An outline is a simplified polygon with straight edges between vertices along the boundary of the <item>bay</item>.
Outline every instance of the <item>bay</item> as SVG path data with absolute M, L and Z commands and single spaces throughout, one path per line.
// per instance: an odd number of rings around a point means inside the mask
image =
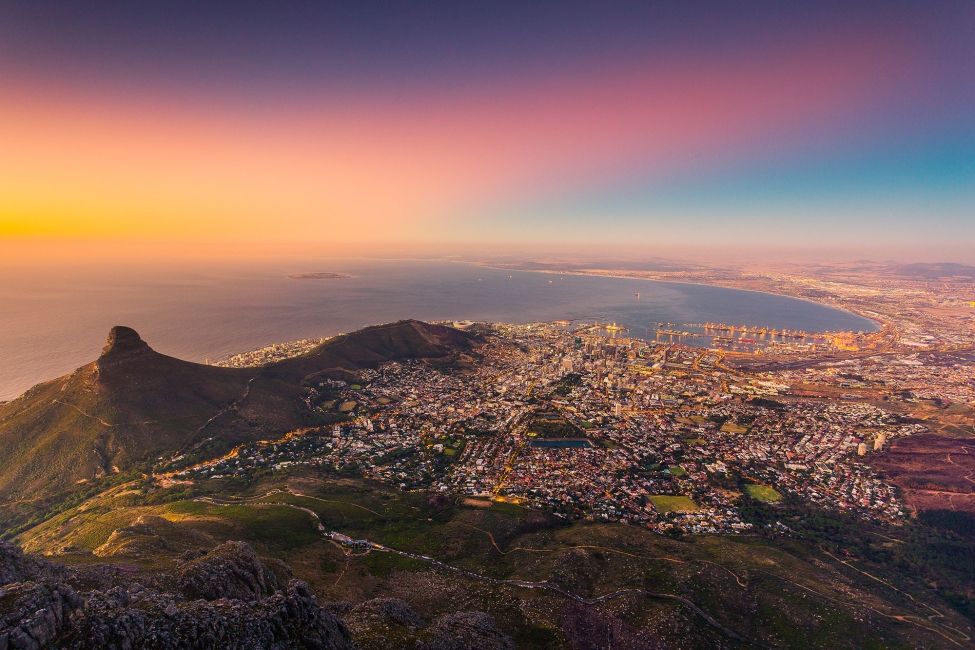
M 815 331 L 874 330 L 873 322 L 854 314 L 801 300 L 762 293 L 699 285 L 628 279 L 492 269 L 462 262 L 352 259 L 309 259 L 245 264 L 72 268 L 68 266 L 0 268 L 0 399 L 11 399 L 38 382 L 58 377 L 96 358 L 112 325 L 131 325 L 158 351 L 193 361 L 214 360 L 276 342 L 332 335 L 369 325 L 409 318 L 428 320 L 472 320 L 520 323 L 559 320 L 615 322 L 628 328 L 632 336 L 653 336 L 658 323 L 723 322 Z

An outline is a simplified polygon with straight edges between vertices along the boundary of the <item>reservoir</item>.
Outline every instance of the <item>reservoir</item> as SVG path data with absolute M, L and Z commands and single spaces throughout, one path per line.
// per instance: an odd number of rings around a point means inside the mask
M 333 335 L 369 325 L 403 319 L 500 321 L 518 323 L 559 320 L 615 322 L 629 329 L 628 335 L 653 337 L 659 323 L 696 323 L 719 322 L 816 331 L 876 329 L 872 322 L 855 314 L 796 299 L 762 293 L 709 286 L 627 279 L 492 269 L 462 262 L 344 259 L 332 258 L 231 265 L 225 264 L 148 268 L 80 268 L 58 267 L 0 269 L 0 399 L 11 399 L 36 383 L 58 377 L 98 357 L 109 329 L 115 324 L 133 326 L 156 351 L 195 361 L 214 360 L 276 342 Z

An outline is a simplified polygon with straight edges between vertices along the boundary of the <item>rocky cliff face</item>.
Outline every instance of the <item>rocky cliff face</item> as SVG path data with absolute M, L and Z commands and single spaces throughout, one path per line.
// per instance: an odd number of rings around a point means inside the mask
M 14 583 L 0 587 L 0 650 L 32 650 L 47 647 L 58 639 L 69 624 L 71 618 L 81 611 L 84 601 L 70 586 L 45 580 L 40 582 Z
M 199 600 L 187 601 L 174 594 L 162 593 L 138 587 L 117 587 L 108 591 L 89 594 L 80 613 L 74 617 L 57 642 L 68 648 L 109 648 L 113 649 L 144 648 L 174 649 L 181 648 L 221 648 L 262 649 L 307 648 L 340 649 L 353 648 L 347 629 L 335 615 L 322 608 L 306 583 L 293 579 L 285 589 L 252 601 L 223 598 L 211 601 Z
M 200 558 L 188 561 L 179 569 L 178 578 L 180 589 L 187 598 L 208 600 L 229 599 L 253 602 L 272 595 L 281 590 L 277 575 L 265 565 L 250 546 L 241 542 L 228 542 L 219 546 Z
M 357 605 L 339 604 L 322 606 L 306 583 L 290 578 L 290 569 L 277 561 L 260 558 L 248 544 L 228 541 L 203 555 L 185 558 L 171 573 L 129 574 L 110 566 L 70 569 L 22 553 L 17 547 L 0 541 L 0 650 L 39 650 L 43 648 L 128 650 L 138 648 L 162 650 L 227 648 L 244 650 L 385 648 L 404 647 L 438 650 L 477 648 L 488 650 L 510 650 L 514 646 L 489 615 L 478 612 L 449 613 L 427 624 L 403 601 L 382 598 Z
M 116 364 L 131 362 L 152 355 L 153 351 L 134 329 L 123 326 L 114 326 L 110 331 L 101 355 L 97 361 L 99 368 L 110 366 Z
M 245 543 L 229 542 L 179 567 L 175 576 L 152 576 L 151 583 L 178 585 L 171 591 L 142 584 L 136 580 L 114 580 L 125 584 L 85 591 L 83 586 L 94 581 L 85 571 L 71 571 L 38 559 L 27 557 L 10 545 L 0 545 L 0 565 L 4 586 L 0 587 L 0 650 L 33 650 L 48 647 L 80 649 L 181 648 L 229 648 L 254 649 L 301 648 L 344 649 L 353 647 L 346 625 L 332 613 L 321 606 L 307 584 L 296 579 L 279 586 L 277 575 Z M 107 582 L 103 574 L 94 583 Z
M 15 546 L 8 543 L 0 542 L 0 586 L 25 581 L 35 581 L 47 578 L 63 578 L 67 573 L 65 569 L 39 558 L 24 554 Z

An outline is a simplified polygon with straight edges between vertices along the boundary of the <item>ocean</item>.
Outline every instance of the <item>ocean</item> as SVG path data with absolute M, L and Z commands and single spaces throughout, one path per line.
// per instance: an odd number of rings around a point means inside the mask
M 174 268 L 105 267 L 77 269 L 66 267 L 0 269 L 0 400 L 11 399 L 38 382 L 58 377 L 96 358 L 112 325 L 133 326 L 151 346 L 163 353 L 195 361 L 214 360 L 276 342 L 332 335 L 369 325 L 403 319 L 526 322 L 564 319 L 615 322 L 628 328 L 631 336 L 653 336 L 658 323 L 723 322 L 815 331 L 876 329 L 869 319 L 805 301 L 767 294 L 699 285 L 494 269 L 460 262 L 395 260 L 330 259 L 274 263 L 190 265 Z M 349 277 L 293 278 L 289 275 L 338 272 Z

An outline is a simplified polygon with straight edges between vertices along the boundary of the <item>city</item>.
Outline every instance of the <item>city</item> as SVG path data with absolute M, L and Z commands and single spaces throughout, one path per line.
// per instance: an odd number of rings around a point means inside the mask
M 503 324 L 459 324 L 480 336 L 477 362 L 454 373 L 419 362 L 390 362 L 374 370 L 362 370 L 353 383 L 331 379 L 309 389 L 305 404 L 316 414 L 337 419 L 332 426 L 309 429 L 282 442 L 244 446 L 223 460 L 210 461 L 172 474 L 172 480 L 216 479 L 260 468 L 285 468 L 301 462 L 351 472 L 407 490 L 431 490 L 475 500 L 507 501 L 554 512 L 565 518 L 622 522 L 665 533 L 737 533 L 752 528 L 737 513 L 743 497 L 773 502 L 789 497 L 875 521 L 904 521 L 911 511 L 896 489 L 870 462 L 898 439 L 930 431 L 909 413 L 913 407 L 969 407 L 975 402 L 975 385 L 970 356 L 950 351 L 972 345 L 972 330 L 932 317 L 918 323 L 920 312 L 907 308 L 899 295 L 898 321 L 884 320 L 876 334 L 830 334 L 831 344 L 738 352 L 628 337 L 618 328 L 567 323 Z M 269 362 L 282 356 L 280 345 L 239 358 Z M 863 310 L 863 301 L 842 300 L 842 293 L 827 302 Z M 882 304 L 866 312 L 879 319 L 890 307 Z

